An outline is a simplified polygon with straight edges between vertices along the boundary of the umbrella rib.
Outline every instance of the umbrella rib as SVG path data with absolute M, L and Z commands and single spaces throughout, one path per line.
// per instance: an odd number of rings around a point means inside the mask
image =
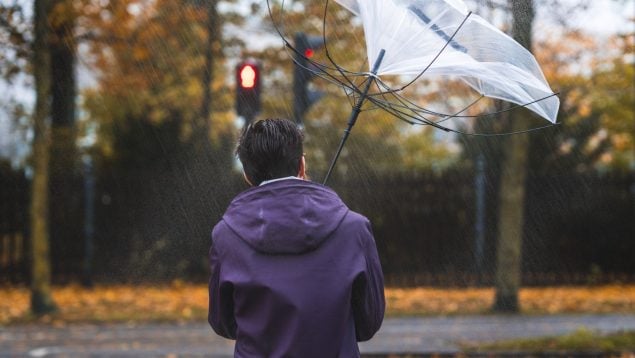
M 355 87 L 354 83 L 345 75 L 342 68 L 332 59 L 326 40 L 326 20 L 329 3 L 329 0 L 326 0 L 323 17 L 322 26 L 322 33 L 325 51 L 326 57 L 330 62 L 336 69 L 344 79 L 348 82 L 351 87 Z
M 560 123 L 551 123 L 546 125 L 538 127 L 528 129 L 524 130 L 507 132 L 499 133 L 470 133 L 457 130 L 451 130 L 454 132 L 461 135 L 476 137 L 496 137 L 523 134 L 541 130 L 549 128 L 560 125 Z
M 415 103 L 404 96 L 397 92 L 390 93 L 395 97 L 398 98 L 400 103 L 405 107 L 409 108 L 414 112 L 422 112 L 431 115 L 439 116 L 441 117 L 446 116 L 449 114 L 434 111 L 426 108 Z
M 452 132 L 453 130 L 449 128 L 436 124 L 433 122 L 412 115 L 398 110 L 398 109 L 391 107 L 387 107 L 379 106 L 383 109 L 397 118 L 403 121 L 412 125 L 429 125 L 438 129 L 442 130 L 446 132 Z
M 419 111 L 427 114 L 439 116 L 445 116 L 448 114 L 440 113 L 436 112 L 425 108 L 425 107 L 420 106 L 403 96 L 397 92 L 386 91 L 385 94 L 391 94 L 398 99 L 402 106 L 411 110 L 414 112 L 418 113 Z M 382 82 L 382 83 L 385 88 L 390 88 L 386 84 Z M 408 106 L 407 104 L 411 105 L 411 106 L 416 108 L 416 110 Z
M 352 97 L 356 93 L 361 95 L 361 92 L 354 82 L 345 74 L 346 72 L 355 76 L 362 76 L 365 74 L 361 72 L 354 72 L 344 69 L 335 62 L 331 56 L 329 49 L 327 45 L 326 36 L 326 20 L 327 12 L 329 4 L 329 0 L 326 0 L 325 8 L 323 16 L 322 30 L 322 34 L 324 43 L 325 50 L 325 54 L 330 63 L 334 66 L 335 70 L 345 79 L 348 84 L 348 87 L 342 80 L 337 80 L 340 84 L 344 86 L 353 92 Z M 331 75 L 334 79 L 335 79 L 335 76 Z M 363 81 L 360 86 L 365 82 Z
M 418 124 L 429 125 L 437 127 L 440 129 L 445 130 L 442 126 L 436 124 L 419 113 L 406 105 L 398 106 L 391 102 L 387 100 L 380 100 L 374 97 L 370 97 L 369 100 L 376 105 L 382 108 L 400 119 L 405 120 L 400 115 L 406 116 L 412 120 L 417 122 L 410 124 Z M 399 107 L 410 110 L 412 112 L 417 114 L 417 116 L 410 114 L 398 109 Z M 403 101 L 407 101 L 404 97 L 396 95 L 395 93 L 391 93 L 398 100 Z M 406 121 L 410 123 L 410 120 Z
M 555 92 L 553 93 L 548 95 L 530 102 L 529 102 L 522 104 L 514 104 L 512 105 L 508 108 L 500 110 L 479 115 L 478 117 L 494 116 L 495 115 L 511 111 L 521 107 L 525 107 L 525 108 L 533 104 L 537 103 L 555 96 L 559 96 L 560 92 Z M 505 101 L 506 103 L 510 103 L 511 102 Z
M 459 117 L 460 114 L 475 105 L 485 97 L 486 96 L 481 94 L 481 96 L 476 99 L 462 109 L 456 113 L 450 116 L 447 116 L 437 121 L 436 123 L 440 123 L 444 122 L 453 118 L 467 118 L 465 117 Z
M 394 93 L 390 93 L 401 103 L 401 105 L 395 104 L 389 100 L 384 97 L 388 93 L 383 93 L 382 96 L 384 99 L 383 102 L 378 102 L 381 101 L 377 99 L 377 102 L 373 102 L 378 105 L 380 105 L 377 103 L 381 103 L 385 104 L 381 107 L 384 108 L 391 107 L 407 109 L 419 115 L 419 117 L 410 116 L 410 118 L 415 119 L 421 123 L 427 123 L 431 121 L 421 114 L 406 105 L 407 99 Z M 406 112 L 399 112 L 402 113 Z

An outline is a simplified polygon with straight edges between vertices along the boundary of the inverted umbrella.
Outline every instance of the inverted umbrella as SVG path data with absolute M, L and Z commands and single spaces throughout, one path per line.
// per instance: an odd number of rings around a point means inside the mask
M 325 178 L 326 183 L 365 101 L 369 101 L 400 119 L 412 124 L 430 125 L 447 131 L 460 132 L 440 124 L 452 118 L 463 117 L 476 117 L 463 114 L 468 108 L 476 104 L 477 100 L 456 113 L 441 113 L 424 108 L 402 95 L 402 91 L 421 78 L 440 77 L 458 79 L 480 94 L 480 98 L 486 97 L 503 100 L 529 109 L 550 122 L 555 123 L 560 101 L 550 88 L 534 56 L 520 44 L 479 16 L 470 12 L 461 0 L 334 0 L 360 18 L 363 26 L 370 73 L 357 73 L 341 68 L 332 59 L 326 45 L 326 53 L 331 65 L 312 62 L 312 67 L 316 74 L 340 85 L 356 96 L 356 101 L 348 121 L 347 127 Z M 388 86 L 381 78 L 388 75 L 401 77 L 403 83 L 396 88 Z M 353 77 L 362 75 L 366 78 L 361 85 L 356 85 Z M 368 94 L 373 83 L 379 88 L 376 93 Z M 286 45 L 294 50 L 292 46 L 285 40 Z

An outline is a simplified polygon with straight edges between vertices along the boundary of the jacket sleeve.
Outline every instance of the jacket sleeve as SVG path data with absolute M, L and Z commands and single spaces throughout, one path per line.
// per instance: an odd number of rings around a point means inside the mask
M 233 291 L 233 287 L 231 283 L 221 282 L 221 271 L 222 261 L 212 237 L 212 243 L 209 252 L 209 260 L 211 273 L 209 284 L 209 300 L 208 321 L 215 332 L 219 335 L 226 338 L 232 339 L 236 339 L 236 324 L 234 314 Z
M 357 276 L 353 284 L 353 309 L 356 331 L 356 337 L 358 341 L 368 341 L 379 329 L 383 320 L 385 309 L 385 302 L 383 276 L 376 246 L 371 230 L 370 223 L 366 219 L 364 228 L 360 234 L 362 249 L 366 265 L 365 270 Z

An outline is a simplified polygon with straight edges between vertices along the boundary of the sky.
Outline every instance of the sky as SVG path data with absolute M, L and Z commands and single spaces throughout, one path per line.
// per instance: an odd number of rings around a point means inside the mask
M 608 35 L 633 29 L 634 24 L 627 21 L 628 17 L 635 18 L 635 0 L 620 1 L 616 0 L 595 0 L 590 3 L 590 8 L 576 16 L 573 20 L 573 24 L 581 28 L 592 29 L 601 35 Z

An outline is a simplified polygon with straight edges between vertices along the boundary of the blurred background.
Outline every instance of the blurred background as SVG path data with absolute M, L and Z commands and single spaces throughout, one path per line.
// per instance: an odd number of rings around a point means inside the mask
M 0 0 L 0 286 L 28 286 L 46 309 L 49 285 L 139 283 L 206 282 L 210 231 L 234 196 L 246 188 L 233 152 L 237 134 L 246 122 L 269 117 L 291 117 L 304 127 L 309 176 L 321 182 L 352 108 L 342 89 L 298 70 L 288 49 L 274 28 L 269 11 L 290 44 L 302 49 L 312 60 L 326 62 L 325 46 L 339 65 L 358 71 L 367 70 L 363 31 L 358 20 L 332 1 L 325 12 L 325 1 L 270 1 L 228 0 L 33 0 Z M 497 287 L 496 308 L 506 311 L 518 311 L 517 294 L 519 287 L 566 285 L 632 284 L 635 280 L 635 166 L 634 2 L 630 0 L 575 1 L 533 0 L 529 40 L 531 48 L 561 103 L 558 125 L 526 134 L 525 159 L 510 167 L 508 158 L 515 136 L 462 136 L 426 127 L 415 128 L 379 110 L 364 109 L 329 183 L 351 207 L 371 219 L 388 287 Z M 407 90 L 422 103 L 434 108 L 461 107 L 464 92 L 453 83 L 424 79 Z M 507 0 L 466 1 L 472 10 L 508 33 L 518 17 Z M 508 133 L 514 118 L 529 115 L 520 109 L 502 118 L 482 119 L 462 124 L 489 133 Z M 246 96 L 241 74 L 247 65 L 254 70 L 258 93 Z M 503 174 L 508 172 L 522 195 L 509 194 Z

